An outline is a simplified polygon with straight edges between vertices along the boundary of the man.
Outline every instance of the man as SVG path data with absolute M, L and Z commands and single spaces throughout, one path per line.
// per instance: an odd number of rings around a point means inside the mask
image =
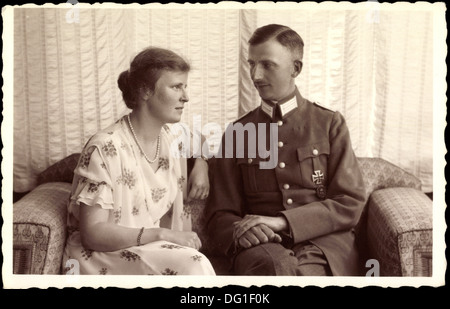
M 296 87 L 295 80 L 302 70 L 303 42 L 300 36 L 289 27 L 271 24 L 257 29 L 249 41 L 249 55 L 248 60 L 252 80 L 262 100 L 260 106 L 236 121 L 244 127 L 249 128 L 248 124 L 255 124 L 257 138 L 261 136 L 259 130 L 266 130 L 266 140 L 257 139 L 258 143 L 272 141 L 273 133 L 268 129 L 271 123 L 276 123 L 278 140 L 276 145 L 269 144 L 279 152 L 276 168 L 261 168 L 261 163 L 268 160 L 259 154 L 254 155 L 251 144 L 255 137 L 247 136 L 244 145 L 243 157 L 239 155 L 240 148 L 234 137 L 232 145 L 227 144 L 224 136 L 221 150 L 222 158 L 216 158 L 211 183 L 211 191 L 207 209 L 208 230 L 214 241 L 232 261 L 233 272 L 238 275 L 306 275 L 310 276 L 333 275 L 349 276 L 358 274 L 358 260 L 353 229 L 359 219 L 365 200 L 365 191 L 361 174 L 352 148 L 348 130 L 342 115 L 319 106 L 303 98 Z M 233 156 L 225 155 L 232 149 Z

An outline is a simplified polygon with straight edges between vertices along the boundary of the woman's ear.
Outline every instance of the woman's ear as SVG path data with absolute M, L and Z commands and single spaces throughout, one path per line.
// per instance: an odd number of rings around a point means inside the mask
M 298 60 L 294 60 L 294 72 L 290 75 L 294 78 L 295 78 L 301 73 L 302 69 L 302 61 Z
M 151 90 L 147 87 L 142 87 L 141 89 L 140 87 L 139 93 L 140 91 L 140 96 L 142 100 L 147 101 L 149 98 L 151 94 Z

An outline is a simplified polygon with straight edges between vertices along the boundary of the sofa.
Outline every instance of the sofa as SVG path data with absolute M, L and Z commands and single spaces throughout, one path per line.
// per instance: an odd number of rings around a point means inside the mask
M 432 276 L 432 200 L 421 191 L 421 181 L 414 176 L 400 168 L 380 158 L 358 158 L 367 192 L 367 201 L 359 223 L 355 229 L 357 244 L 360 249 L 361 275 L 382 276 Z M 69 197 L 73 172 L 80 154 L 75 153 L 54 164 L 38 175 L 36 187 L 13 204 L 13 274 L 63 274 L 61 262 L 67 234 L 66 228 L 67 204 Z M 225 257 L 220 255 L 206 232 L 204 215 L 205 201 L 195 200 L 185 205 L 186 210 L 192 214 L 193 229 L 198 233 L 203 245 L 201 250 L 211 261 L 218 275 L 232 275 L 229 263 Z M 214 158 L 209 160 L 210 172 L 214 172 Z M 374 259 L 378 265 L 379 272 L 373 272 Z

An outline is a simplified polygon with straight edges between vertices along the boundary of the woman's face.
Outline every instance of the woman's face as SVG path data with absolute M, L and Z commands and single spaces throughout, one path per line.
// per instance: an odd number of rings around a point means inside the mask
M 163 70 L 155 85 L 154 91 L 150 91 L 147 103 L 147 107 L 151 115 L 160 120 L 162 124 L 169 123 L 175 123 L 180 121 L 185 103 L 188 102 L 189 98 L 186 91 L 188 75 L 188 72 L 172 71 Z

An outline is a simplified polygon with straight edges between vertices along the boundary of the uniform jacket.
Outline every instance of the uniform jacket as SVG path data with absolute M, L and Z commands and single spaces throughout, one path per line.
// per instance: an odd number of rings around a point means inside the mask
M 257 134 L 249 139 L 247 134 L 242 147 L 237 141 L 235 133 L 233 141 L 232 156 L 225 154 L 231 150 L 224 133 L 221 150 L 222 158 L 215 159 L 211 184 L 211 190 L 207 210 L 208 230 L 218 247 L 227 255 L 232 257 L 235 250 L 233 238 L 233 222 L 238 221 L 246 214 L 256 214 L 270 216 L 284 215 L 289 224 L 289 236 L 293 243 L 309 241 L 318 246 L 324 253 L 329 263 L 333 275 L 348 276 L 357 275 L 358 259 L 355 243 L 354 228 L 359 219 L 366 199 L 364 186 L 357 160 L 353 151 L 347 126 L 341 113 L 331 111 L 304 99 L 296 89 L 293 109 L 278 119 L 271 118 L 263 109 L 267 104 L 259 107 L 237 120 L 245 128 L 251 128 L 245 124 L 267 124 L 266 126 L 256 125 L 256 131 L 266 130 L 266 149 L 269 149 L 270 136 L 269 123 L 277 123 L 277 140 L 272 135 L 272 142 L 278 151 L 278 159 L 275 168 L 261 168 L 260 162 L 269 160 L 258 153 L 258 145 L 265 140 Z M 251 142 L 256 143 L 256 155 L 252 146 Z M 238 155 L 243 146 L 245 155 Z

